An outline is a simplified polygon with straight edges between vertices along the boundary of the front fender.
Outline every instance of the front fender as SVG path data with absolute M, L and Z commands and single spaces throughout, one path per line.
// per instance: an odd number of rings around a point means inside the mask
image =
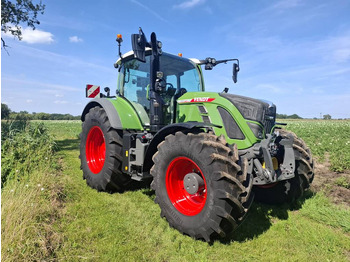
M 144 171 L 149 171 L 153 164 L 152 157 L 157 151 L 157 145 L 163 141 L 164 141 L 165 137 L 170 134 L 174 134 L 179 131 L 188 131 L 201 128 L 211 128 L 215 127 L 218 128 L 222 128 L 222 126 L 215 125 L 215 124 L 199 122 L 181 122 L 183 123 L 178 123 L 167 125 L 157 132 L 151 141 L 150 144 L 147 149 L 145 157 L 144 166 Z

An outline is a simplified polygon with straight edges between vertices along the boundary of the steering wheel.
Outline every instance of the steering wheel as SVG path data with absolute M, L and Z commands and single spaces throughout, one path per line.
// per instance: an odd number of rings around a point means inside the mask
M 172 89 L 174 88 L 173 85 L 173 84 L 170 83 L 166 83 L 166 86 L 170 86 L 168 87 Z
M 167 85 L 168 87 L 166 90 L 167 95 L 173 96 L 176 92 L 176 90 L 173 85 L 174 84 L 168 83 L 166 83 L 166 87 Z

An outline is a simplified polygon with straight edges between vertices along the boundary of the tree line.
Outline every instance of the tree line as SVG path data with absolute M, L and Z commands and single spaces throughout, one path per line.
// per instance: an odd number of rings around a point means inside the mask
M 303 118 L 296 114 L 289 115 L 285 114 L 278 114 L 277 112 L 276 117 L 278 119 L 303 119 Z
M 42 112 L 37 113 L 35 112 L 30 113 L 26 111 L 22 111 L 18 112 L 13 111 L 5 104 L 1 103 L 1 119 L 4 120 L 8 119 L 9 120 L 80 120 L 80 116 L 74 116 L 70 114 L 61 114 L 55 113 L 51 114 Z
M 52 114 L 40 112 L 41 113 L 35 113 L 37 112 L 30 113 L 26 111 L 15 112 L 10 109 L 6 104 L 2 103 L 1 104 L 1 118 L 2 120 L 6 119 L 13 120 L 80 120 L 80 116 L 74 116 L 70 114 L 62 114 L 54 113 Z M 303 118 L 296 114 L 289 115 L 285 114 L 276 114 L 276 118 L 279 119 L 303 119 Z M 323 119 L 328 120 L 333 118 L 328 114 L 323 116 Z

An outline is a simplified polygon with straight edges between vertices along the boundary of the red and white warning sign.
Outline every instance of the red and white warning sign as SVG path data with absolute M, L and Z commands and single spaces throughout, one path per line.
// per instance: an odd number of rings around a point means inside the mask
M 90 98 L 94 98 L 98 96 L 99 98 L 100 90 L 100 86 L 87 84 L 86 87 L 86 97 Z

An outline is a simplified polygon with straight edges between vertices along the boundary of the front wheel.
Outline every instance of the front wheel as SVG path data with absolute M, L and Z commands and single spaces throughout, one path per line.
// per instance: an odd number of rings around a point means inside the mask
M 218 137 L 212 134 L 204 133 L 195 134 L 178 132 L 174 135 L 169 135 L 158 145 L 158 152 L 153 156 L 154 165 L 151 170 L 153 178 L 152 187 L 156 194 L 156 201 L 161 209 L 161 216 L 166 218 L 170 225 L 185 234 L 197 239 L 203 239 L 208 242 L 216 238 L 224 237 L 233 231 L 243 219 L 253 199 L 251 192 L 252 186 L 252 179 L 247 173 L 247 160 L 239 159 L 237 148 L 228 146 L 224 137 Z

